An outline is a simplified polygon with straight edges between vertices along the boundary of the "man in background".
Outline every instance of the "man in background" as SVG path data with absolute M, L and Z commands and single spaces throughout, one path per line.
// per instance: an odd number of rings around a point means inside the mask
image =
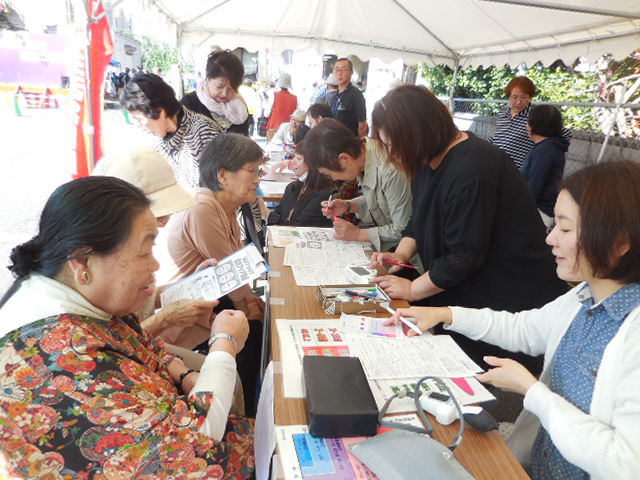
M 338 85 L 338 93 L 332 101 L 330 105 L 332 109 L 333 118 L 339 121 L 349 128 L 356 136 L 363 137 L 367 135 L 368 131 L 368 126 L 366 122 L 366 103 L 362 92 L 356 87 L 351 84 L 351 79 L 353 72 L 353 66 L 351 61 L 346 58 L 341 58 L 336 61 L 333 73 L 335 80 Z

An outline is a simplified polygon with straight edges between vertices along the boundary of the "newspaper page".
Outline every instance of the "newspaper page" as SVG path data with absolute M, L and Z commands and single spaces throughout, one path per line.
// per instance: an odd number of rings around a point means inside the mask
M 351 354 L 359 358 L 368 379 L 385 379 L 418 378 L 428 375 L 442 377 L 472 377 L 483 370 L 469 358 L 449 335 L 425 335 L 408 338 L 400 343 L 398 340 L 379 336 L 373 336 L 345 335 Z
M 313 240 L 294 241 L 286 247 L 283 265 L 287 266 L 306 267 L 344 268 L 350 265 L 368 265 L 370 261 L 361 244 L 353 244 L 349 243 L 341 244 L 320 242 Z
M 202 298 L 206 300 L 215 300 L 254 280 L 269 270 L 268 265 L 253 243 L 220 260 L 217 266 L 208 267 L 189 276 L 167 287 L 161 294 L 161 302 L 163 306 L 180 299 L 195 299 Z
M 371 248 L 370 242 L 356 242 L 337 240 L 333 228 L 311 227 L 274 226 L 273 226 L 269 226 L 268 229 L 271 234 L 270 246 L 279 247 L 285 247 L 293 242 L 305 240 L 310 241 L 316 241 L 324 243 L 349 244 L 360 244 L 367 248 Z
M 276 319 L 276 325 L 280 342 L 284 397 L 304 398 L 303 387 L 302 359 L 305 355 L 314 356 L 327 356 L 346 357 L 350 356 L 349 348 L 343 336 L 340 332 L 338 319 L 306 319 L 302 320 Z
M 301 266 L 292 266 L 291 268 L 295 281 L 298 286 L 317 286 L 340 285 L 352 284 L 347 278 L 344 272 L 345 268 L 331 268 L 323 267 Z

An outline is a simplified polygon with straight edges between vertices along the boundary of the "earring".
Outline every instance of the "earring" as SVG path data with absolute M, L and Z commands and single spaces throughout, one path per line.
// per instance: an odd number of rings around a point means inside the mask
M 91 276 L 89 272 L 87 271 L 83 271 L 81 275 L 82 280 L 87 284 L 89 284 L 91 281 Z

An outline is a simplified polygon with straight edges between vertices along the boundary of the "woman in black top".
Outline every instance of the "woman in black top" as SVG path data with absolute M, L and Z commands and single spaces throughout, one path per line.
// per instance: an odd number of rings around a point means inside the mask
M 209 55 L 206 66 L 206 78 L 198 83 L 195 91 L 187 94 L 182 98 L 181 103 L 190 110 L 212 118 L 227 132 L 237 133 L 248 136 L 250 120 L 246 103 L 238 91 L 245 71 L 241 60 L 228 50 L 218 50 Z
M 260 202 L 262 216 L 268 225 L 284 225 L 318 227 L 332 227 L 332 222 L 322 214 L 320 203 L 328 199 L 334 186 L 333 182 L 327 177 L 319 173 L 317 169 L 311 168 L 305 163 L 303 153 L 304 137 L 310 129 L 303 124 L 297 129 L 294 139 L 296 144 L 294 157 L 290 160 L 289 167 L 298 176 L 298 180 L 291 182 L 286 188 L 282 200 L 273 210 L 268 209 L 264 203 Z
M 507 155 L 494 146 L 470 133 L 457 130 L 447 109 L 432 93 L 421 86 L 399 86 L 387 94 L 375 107 L 373 113 L 373 134 L 389 148 L 389 158 L 412 179 L 413 213 L 402 239 L 394 253 L 373 253 L 373 263 L 382 264 L 384 259 L 405 263 L 417 251 L 427 272 L 413 281 L 391 275 L 378 277 L 376 281 L 393 297 L 422 305 L 441 306 L 452 305 L 499 310 L 517 311 L 540 307 L 566 291 L 566 285 L 555 276 L 555 264 L 549 248 L 545 243 L 545 229 L 524 179 Z M 480 362 L 485 354 L 501 356 L 494 346 L 455 335 L 456 340 L 475 361 Z M 531 365 L 531 360 L 521 359 Z

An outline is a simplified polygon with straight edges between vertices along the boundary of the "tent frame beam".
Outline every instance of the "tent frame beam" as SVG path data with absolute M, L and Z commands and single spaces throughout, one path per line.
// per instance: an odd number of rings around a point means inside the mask
M 565 5 L 557 3 L 549 3 L 543 4 L 528 0 L 482 0 L 480 1 L 504 4 L 510 4 L 520 6 L 555 10 L 572 12 L 620 18 L 640 19 L 640 12 L 634 13 L 602 9 L 587 8 L 573 5 Z
M 182 31 L 186 34 L 191 33 L 199 33 L 210 34 L 209 39 L 217 34 L 237 34 L 273 38 L 288 38 L 301 40 L 322 41 L 348 45 L 375 48 L 381 50 L 414 54 L 430 58 L 440 58 L 453 62 L 455 53 L 451 56 L 441 55 L 437 55 L 423 50 L 409 49 L 404 48 L 387 46 L 370 42 L 362 42 L 329 37 L 320 37 L 312 35 L 305 35 L 289 33 L 282 33 L 255 31 L 202 28 L 189 28 Z
M 196 21 L 202 17 L 208 14 L 227 3 L 228 3 L 233 0 L 224 0 L 222 1 L 216 5 L 205 10 L 193 17 L 181 23 L 180 24 L 180 25 L 182 29 L 186 28 L 186 26 Z
M 524 47 L 512 49 L 507 49 L 495 51 L 485 51 L 477 53 L 461 54 L 463 58 L 486 57 L 518 53 L 529 51 L 541 51 L 563 47 L 596 42 L 602 40 L 608 40 L 640 35 L 638 31 L 633 31 L 611 35 L 603 35 L 586 39 L 575 40 L 564 42 L 560 41 L 556 43 L 548 45 L 536 47 Z M 474 47 L 477 48 L 490 48 L 494 45 L 486 45 L 482 47 Z
M 436 40 L 445 48 L 451 53 L 453 59 L 455 60 L 457 56 L 456 52 L 446 44 L 418 19 L 398 0 L 391 0 L 415 22 L 430 36 Z

